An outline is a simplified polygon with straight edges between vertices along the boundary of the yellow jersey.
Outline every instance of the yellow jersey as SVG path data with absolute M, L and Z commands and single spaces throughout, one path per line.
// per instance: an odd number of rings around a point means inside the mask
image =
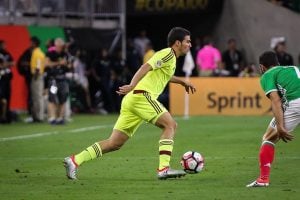
M 147 63 L 152 67 L 152 70 L 147 73 L 139 82 L 134 89 L 135 90 L 142 90 L 146 91 L 151 94 L 154 98 L 157 98 L 163 91 L 165 87 L 172 77 L 174 75 L 176 67 L 176 58 L 174 50 L 171 48 L 165 48 L 155 53 L 150 59 Z

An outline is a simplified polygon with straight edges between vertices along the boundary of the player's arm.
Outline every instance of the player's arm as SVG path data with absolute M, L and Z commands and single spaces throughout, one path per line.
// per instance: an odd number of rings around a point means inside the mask
M 293 139 L 293 135 L 289 134 L 285 128 L 284 123 L 284 116 L 283 112 L 281 99 L 277 91 L 273 91 L 268 94 L 269 99 L 270 97 L 272 109 L 276 122 L 277 131 L 278 137 L 284 141 L 285 142 L 290 141 Z
M 170 82 L 182 85 L 184 87 L 185 87 L 186 92 L 189 93 L 189 91 L 191 91 L 193 95 L 194 92 L 196 92 L 196 89 L 190 82 L 186 81 L 183 79 L 176 76 L 172 76 L 172 79 L 171 77 Z
M 148 72 L 152 70 L 152 66 L 147 63 L 144 63 L 135 74 L 132 79 L 129 85 L 125 85 L 118 88 L 120 89 L 116 92 L 120 95 L 124 95 L 128 93 L 135 88 L 135 87 L 138 83 Z

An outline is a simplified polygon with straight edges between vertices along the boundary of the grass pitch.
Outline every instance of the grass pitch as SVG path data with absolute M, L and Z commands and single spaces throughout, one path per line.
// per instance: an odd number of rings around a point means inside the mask
M 80 168 L 77 181 L 67 181 L 62 163 L 63 157 L 79 152 L 96 141 L 104 139 L 109 136 L 117 116 L 78 115 L 74 117 L 72 122 L 64 126 L 51 126 L 47 124 L 25 124 L 21 122 L 9 125 L 0 125 L 0 199 L 7 200 L 64 199 L 123 199 L 157 199 L 211 199 L 215 200 L 232 199 L 300 199 L 300 139 L 296 136 L 300 134 L 299 128 L 294 131 L 295 140 L 287 144 L 279 142 L 276 147 L 276 157 L 272 167 L 271 182 L 269 188 L 246 188 L 245 185 L 255 179 L 259 173 L 257 158 L 261 138 L 270 120 L 270 116 L 258 117 L 236 117 L 208 116 L 192 117 L 188 120 L 176 118 L 179 125 L 177 131 L 171 164 L 173 168 L 180 168 L 179 160 L 183 153 L 189 150 L 197 151 L 203 154 L 205 158 L 205 169 L 201 173 L 184 177 L 180 179 L 160 181 L 156 179 L 156 170 L 158 163 L 158 141 L 161 130 L 149 124 L 143 124 L 132 139 L 119 151 L 108 154 L 101 158 L 84 164 Z

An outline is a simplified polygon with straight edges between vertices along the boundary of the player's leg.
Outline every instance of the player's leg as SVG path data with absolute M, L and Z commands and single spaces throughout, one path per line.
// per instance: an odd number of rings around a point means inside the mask
M 259 179 L 258 177 L 257 182 L 264 183 L 267 185 L 269 184 L 269 180 L 271 168 L 271 166 L 273 162 L 275 154 L 275 144 L 279 141 L 278 136 L 275 128 L 269 126 L 265 134 L 264 134 L 262 143 L 259 154 L 259 158 L 260 174 Z
M 126 106 L 126 102 L 123 101 L 120 115 L 114 127 L 111 135 L 108 139 L 97 142 L 84 150 L 78 154 L 74 156 L 68 157 L 65 159 L 67 175 L 70 179 L 76 179 L 76 171 L 79 165 L 83 164 L 83 163 L 101 156 L 106 153 L 120 149 L 126 142 L 130 137 L 132 137 L 135 132 L 140 125 L 142 121 L 142 119 L 133 113 L 128 110 Z M 124 99 L 127 99 L 127 97 L 124 97 Z M 130 104 L 133 106 L 136 104 Z
M 278 137 L 275 126 L 275 119 L 273 118 L 264 135 L 263 135 L 261 148 L 260 149 L 259 156 L 260 176 L 253 182 L 247 185 L 247 187 L 265 187 L 269 185 L 269 179 L 271 166 L 274 159 L 275 151 L 275 144 L 278 140 Z
M 162 170 L 165 168 L 170 166 L 170 161 L 173 148 L 174 141 L 174 137 L 177 125 L 175 121 L 171 116 L 169 112 L 166 112 L 160 116 L 157 120 L 155 124 L 157 126 L 161 128 L 162 129 L 162 133 L 159 142 L 159 165 L 158 170 Z
M 180 177 L 186 175 L 186 173 L 182 170 L 175 170 L 170 168 L 170 162 L 173 149 L 174 139 L 175 133 L 177 126 L 177 124 L 170 114 L 169 112 L 165 112 L 158 118 L 155 124 L 156 126 L 160 127 L 163 131 L 160 138 L 159 143 L 159 158 L 158 177 L 159 179 L 163 179 Z
M 170 161 L 173 148 L 173 140 L 175 132 L 177 125 L 175 121 L 165 107 L 148 93 L 144 92 L 142 93 L 137 93 L 132 95 L 132 99 L 136 99 L 134 106 L 132 109 L 134 113 L 136 113 L 140 118 L 153 124 L 157 126 L 162 129 L 162 133 L 159 142 L 159 157 L 158 178 L 163 179 L 179 177 L 185 175 L 185 172 L 182 170 L 176 170 L 170 169 Z
M 103 154 L 120 149 L 125 143 L 128 140 L 129 136 L 118 130 L 114 129 L 111 135 L 108 139 L 97 142 L 87 148 L 81 152 L 75 155 L 68 157 L 64 159 L 64 164 L 66 168 L 67 177 L 70 179 L 74 179 L 78 178 L 76 176 L 77 168 L 85 162 L 95 159 L 102 156 Z
M 275 155 L 275 145 L 279 140 L 278 135 L 276 131 L 276 123 L 274 118 L 273 118 L 269 125 L 269 126 L 263 137 L 262 145 L 260 149 L 259 157 L 260 165 L 260 175 L 258 179 L 247 186 L 248 187 L 257 187 L 268 186 L 269 184 L 271 168 Z M 289 106 L 285 112 L 284 111 L 284 116 L 285 128 L 289 131 L 287 132 L 292 132 L 296 126 L 298 126 L 300 122 L 300 112 L 299 114 L 300 106 L 300 100 L 294 100 L 296 101 L 291 101 Z
M 106 153 L 113 151 L 119 150 L 125 143 L 128 139 L 129 137 L 121 131 L 114 129 L 111 135 L 108 139 L 97 142 L 92 145 L 88 147 L 80 153 L 74 156 L 74 160 L 77 165 L 81 165 L 83 163 L 101 156 Z
M 162 129 L 162 133 L 159 142 L 159 165 L 158 170 L 161 171 L 167 168 L 169 169 L 171 156 L 173 148 L 173 140 L 175 132 L 177 125 L 175 121 L 165 107 L 148 93 L 145 92 L 141 94 L 134 94 L 133 97 L 139 99 L 138 104 L 133 108 L 135 113 L 139 113 L 138 114 L 142 120 L 148 121 Z

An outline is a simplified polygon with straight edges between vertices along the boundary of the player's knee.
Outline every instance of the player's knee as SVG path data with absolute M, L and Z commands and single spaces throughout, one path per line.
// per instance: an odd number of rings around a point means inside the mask
M 176 121 L 173 121 L 173 127 L 174 131 L 177 129 L 178 125 Z
M 173 120 L 168 123 L 166 123 L 168 124 L 164 127 L 171 130 L 175 132 L 176 128 L 177 130 L 177 125 L 176 121 Z
M 111 151 L 116 151 L 120 149 L 123 145 L 123 143 L 120 143 L 111 141 L 110 143 L 110 147 Z

